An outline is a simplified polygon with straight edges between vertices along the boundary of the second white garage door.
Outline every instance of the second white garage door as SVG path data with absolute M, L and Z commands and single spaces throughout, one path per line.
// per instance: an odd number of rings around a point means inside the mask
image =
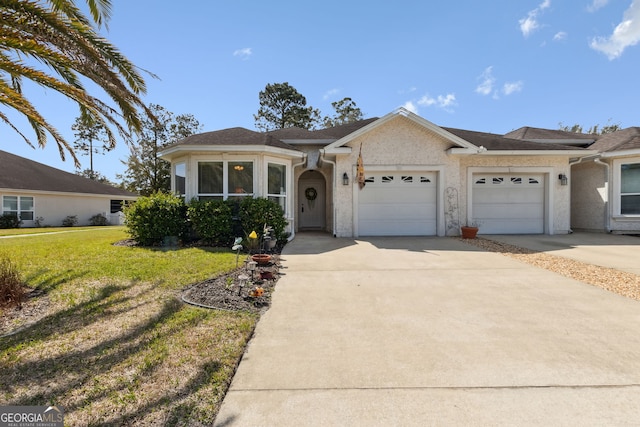
M 397 172 L 383 172 L 367 173 L 366 187 L 358 191 L 358 235 L 363 236 L 416 236 L 435 235 L 437 230 L 436 219 L 436 207 L 437 203 L 436 190 L 436 172 Z
M 473 219 L 479 222 L 481 234 L 544 234 L 544 174 L 473 174 Z

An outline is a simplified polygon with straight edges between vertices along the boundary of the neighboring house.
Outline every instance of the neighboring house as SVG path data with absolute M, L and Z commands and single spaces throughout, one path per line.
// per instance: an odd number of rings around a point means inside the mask
M 621 233 L 640 234 L 640 127 L 633 127 L 596 137 L 598 139 L 588 147 L 597 151 L 597 154 L 576 160 L 572 166 L 572 227 L 576 229 Z
M 585 145 L 583 137 L 565 132 L 554 132 L 554 143 L 528 141 L 517 130 L 508 136 L 440 127 L 405 109 L 401 108 L 385 116 L 318 131 L 289 128 L 263 133 L 240 128 L 234 128 L 193 135 L 164 149 L 160 156 L 172 163 L 172 189 L 187 199 L 220 199 L 251 197 L 266 197 L 279 203 L 283 208 L 292 234 L 299 230 L 324 230 L 338 237 L 388 235 L 458 235 L 460 225 L 478 223 L 483 234 L 558 234 L 570 232 L 570 189 L 566 177 L 571 176 L 571 161 L 597 153 L 576 145 Z M 357 179 L 357 164 L 360 153 L 364 169 L 365 186 L 361 189 Z
M 90 218 L 98 214 L 104 214 L 111 224 L 120 224 L 122 220 L 122 201 L 132 201 L 138 199 L 136 194 L 104 184 L 5 152 L 0 150 L 0 196 L 2 204 L 2 214 L 9 213 L 17 214 L 22 221 L 22 227 L 45 226 L 61 226 L 64 219 L 68 216 L 77 216 L 78 225 L 88 225 Z

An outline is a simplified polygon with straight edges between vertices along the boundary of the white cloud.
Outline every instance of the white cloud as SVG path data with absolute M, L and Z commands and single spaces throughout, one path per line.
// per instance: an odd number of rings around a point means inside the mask
M 592 0 L 591 4 L 587 5 L 587 10 L 590 12 L 594 12 L 601 8 L 605 6 L 609 3 L 609 0 Z
M 493 91 L 493 87 L 495 82 L 495 78 L 493 77 L 492 72 L 493 66 L 488 66 L 478 78 L 481 81 L 477 87 L 476 86 L 475 92 L 484 95 L 489 95 Z
M 323 99 L 326 100 L 340 92 L 339 89 L 334 88 L 329 90 L 323 95 Z
M 415 114 L 418 114 L 418 110 L 415 104 L 411 101 L 407 101 L 402 107 Z
M 235 51 L 234 50 L 233 56 L 235 56 L 239 57 L 243 60 L 248 60 L 249 58 L 252 54 L 252 48 L 242 48 L 244 49 L 239 49 Z
M 540 4 L 533 10 L 529 11 L 526 17 L 519 20 L 520 29 L 524 37 L 528 37 L 529 35 L 540 27 L 538 20 L 538 15 L 544 10 L 550 7 L 551 3 L 551 0 L 545 0 Z
M 591 41 L 590 46 L 593 49 L 603 53 L 611 60 L 619 57 L 627 47 L 635 45 L 640 41 L 640 0 L 633 0 L 628 9 L 624 12 L 622 22 L 616 26 L 610 37 L 596 37 Z
M 435 98 L 425 95 L 417 101 L 418 105 L 423 106 L 435 106 L 444 109 L 448 111 L 452 111 L 452 107 L 457 106 L 455 94 L 449 94 L 443 95 L 439 95 Z
M 563 31 L 559 31 L 561 32 L 556 33 L 553 38 L 554 41 L 559 41 L 563 40 L 567 38 L 567 33 Z
M 518 81 L 516 82 L 508 82 L 503 85 L 503 93 L 508 96 L 514 93 L 519 92 L 522 90 L 523 86 L 523 82 L 522 81 Z

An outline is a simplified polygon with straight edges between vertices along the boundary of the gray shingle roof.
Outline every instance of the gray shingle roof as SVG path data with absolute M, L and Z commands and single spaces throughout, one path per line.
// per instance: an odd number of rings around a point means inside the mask
M 631 127 L 611 133 L 605 134 L 599 137 L 597 141 L 588 148 L 593 149 L 603 152 L 610 152 L 635 149 L 640 149 L 640 127 Z
M 579 148 L 557 144 L 544 144 L 506 137 L 498 134 L 487 133 L 451 128 L 442 127 L 447 131 L 477 146 L 482 146 L 489 151 L 496 150 L 506 150 L 510 151 L 517 150 L 575 150 Z
M 597 135 L 563 131 L 530 127 L 522 127 L 503 135 L 507 138 L 526 140 L 560 140 L 564 139 L 569 140 L 580 140 L 584 139 L 586 143 L 597 139 Z
M 9 189 L 60 192 L 106 195 L 125 197 L 137 197 L 137 194 L 64 171 L 0 150 L 0 188 Z
M 293 139 L 307 139 L 311 140 L 316 139 L 334 139 L 336 140 L 348 135 L 365 126 L 379 119 L 376 117 L 329 128 L 317 130 L 308 130 L 294 127 L 290 128 L 280 129 L 268 132 L 269 135 L 282 140 Z
M 262 145 L 276 147 L 291 150 L 298 150 L 292 146 L 283 142 L 269 134 L 252 131 L 241 127 L 235 127 L 227 129 L 196 134 L 190 136 L 169 146 L 168 148 L 183 145 Z

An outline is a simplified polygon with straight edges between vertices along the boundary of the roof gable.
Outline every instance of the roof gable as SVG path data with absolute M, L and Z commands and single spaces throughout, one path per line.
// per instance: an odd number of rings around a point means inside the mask
M 138 196 L 137 194 L 64 171 L 0 150 L 0 188 L 18 190 L 42 191 L 107 195 L 132 198 Z
M 379 119 L 372 120 L 370 123 L 348 134 L 325 147 L 325 151 L 330 154 L 332 150 L 337 150 L 357 138 L 389 122 L 400 119 L 407 119 L 429 131 L 438 135 L 460 148 L 464 148 L 473 150 L 477 150 L 477 147 L 461 138 L 417 115 L 401 107 Z

